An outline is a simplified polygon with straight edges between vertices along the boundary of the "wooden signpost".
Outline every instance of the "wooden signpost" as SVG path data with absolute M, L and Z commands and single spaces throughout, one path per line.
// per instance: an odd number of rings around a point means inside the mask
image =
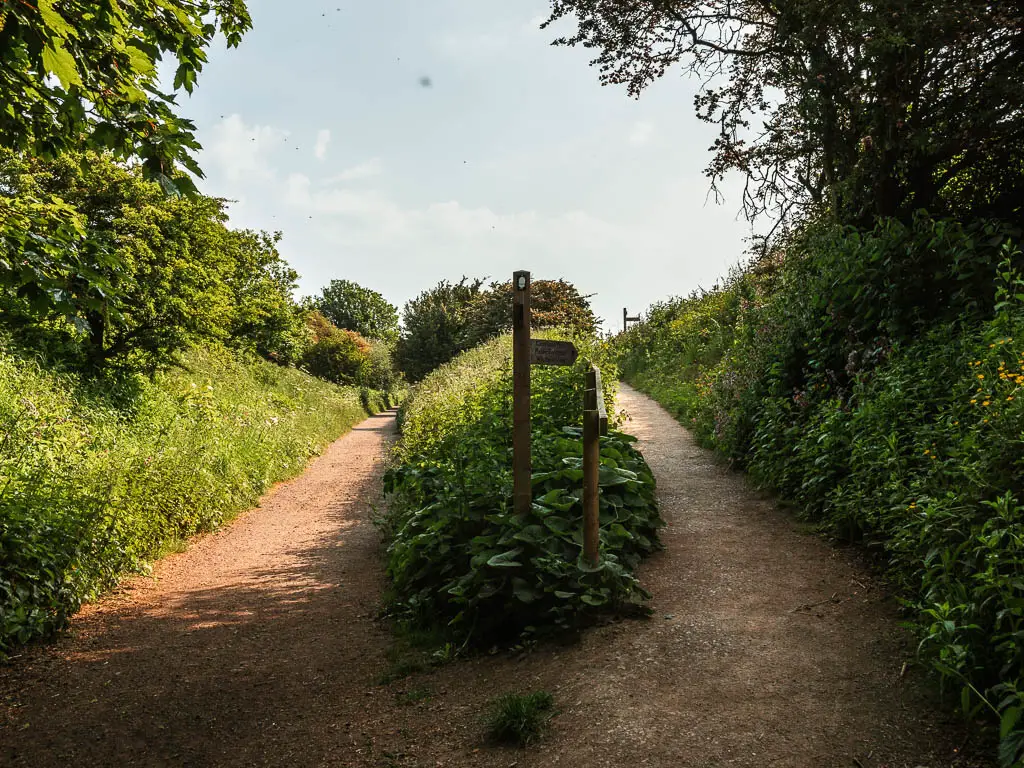
M 525 515 L 530 512 L 532 504 L 531 472 L 530 373 L 530 346 L 531 322 L 530 299 L 530 271 L 516 271 L 513 275 L 513 507 L 514 513 Z
M 578 358 L 578 352 L 572 342 L 549 340 L 531 340 L 530 272 L 517 270 L 513 276 L 513 509 L 516 514 L 529 514 L 532 504 L 531 471 L 530 380 L 530 365 L 572 366 Z M 584 393 L 583 436 L 583 454 L 584 560 L 594 568 L 599 564 L 599 496 L 600 436 L 607 433 L 608 421 L 599 369 L 591 364 Z
M 623 333 L 628 329 L 628 322 L 640 322 L 641 318 L 637 316 L 632 317 L 628 316 L 627 308 L 623 308 Z
M 578 357 L 578 351 L 572 343 L 567 341 L 545 340 L 535 340 L 530 341 L 531 365 L 540 365 L 569 366 L 574 364 Z

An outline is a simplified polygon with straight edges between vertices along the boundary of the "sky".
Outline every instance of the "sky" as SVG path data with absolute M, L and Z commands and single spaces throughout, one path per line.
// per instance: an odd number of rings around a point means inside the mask
M 715 131 L 692 113 L 696 82 L 671 72 L 635 101 L 621 87 L 602 87 L 585 51 L 551 46 L 549 41 L 572 26 L 540 31 L 549 4 L 541 0 L 383 0 L 373 2 L 303 0 L 294 3 L 248 0 L 254 26 L 237 50 L 215 45 L 192 96 L 180 96 L 181 112 L 197 123 L 204 193 L 233 200 L 229 209 L 232 226 L 282 232 L 281 253 L 300 274 L 299 295 L 313 295 L 333 279 L 348 279 L 379 292 L 398 307 L 443 279 L 455 281 L 465 276 L 506 280 L 517 269 L 530 269 L 534 279 L 565 278 L 588 295 L 607 332 L 621 330 L 623 306 L 636 314 L 655 301 L 709 287 L 741 259 L 750 227 L 739 214 L 742 179 L 728 179 L 725 204 L 715 205 L 703 172 Z

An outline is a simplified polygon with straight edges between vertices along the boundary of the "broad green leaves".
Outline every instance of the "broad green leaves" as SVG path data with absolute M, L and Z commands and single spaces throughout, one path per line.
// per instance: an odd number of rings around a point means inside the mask
M 81 85 L 82 81 L 77 69 L 73 56 L 62 46 L 58 44 L 44 46 L 42 53 L 42 61 L 46 72 L 56 75 L 63 87 L 67 90 L 73 85 Z
M 403 414 L 403 436 L 384 481 L 390 507 L 385 529 L 390 532 L 387 564 L 395 595 L 392 612 L 418 624 L 448 624 L 447 630 L 464 641 L 504 643 L 577 625 L 600 611 L 638 610 L 646 594 L 631 573 L 641 558 L 657 548 L 657 530 L 661 524 L 654 497 L 654 478 L 628 436 L 617 433 L 601 440 L 601 565 L 595 569 L 582 561 L 581 444 L 579 427 L 559 428 L 580 418 L 582 370 L 552 369 L 535 371 L 534 500 L 530 514 L 519 517 L 511 512 L 509 422 L 511 418 L 506 338 L 502 338 L 469 352 L 430 375 L 420 385 Z

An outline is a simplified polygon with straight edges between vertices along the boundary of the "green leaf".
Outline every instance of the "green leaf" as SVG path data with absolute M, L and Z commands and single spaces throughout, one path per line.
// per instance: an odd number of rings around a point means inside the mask
M 82 83 L 74 58 L 66 49 L 61 46 L 53 47 L 49 44 L 43 48 L 42 55 L 44 68 L 58 77 L 63 87 L 67 90 L 72 85 L 81 85 Z
M 56 35 L 62 38 L 77 37 L 75 29 L 55 10 L 53 0 L 38 0 L 38 9 L 44 24 L 48 28 Z
M 516 548 L 493 556 L 487 560 L 487 565 L 493 567 L 521 567 L 523 564 L 514 559 L 522 552 L 522 548 Z
M 129 57 L 133 69 L 141 75 L 145 77 L 151 75 L 155 72 L 155 65 L 151 58 L 144 52 L 138 48 L 128 45 L 125 50 Z
M 512 580 L 513 588 L 513 595 L 519 600 L 524 603 L 529 604 L 534 602 L 543 595 L 524 580 L 525 579 L 516 578 Z

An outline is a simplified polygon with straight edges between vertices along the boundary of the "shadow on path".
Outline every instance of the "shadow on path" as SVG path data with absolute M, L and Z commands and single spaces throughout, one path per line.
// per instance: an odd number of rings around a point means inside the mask
M 197 541 L 189 551 L 157 564 L 156 580 L 136 579 L 119 595 L 89 608 L 73 623 L 74 634 L 49 647 L 36 648 L 0 675 L 4 718 L 0 732 L 0 764 L 16 766 L 231 765 L 300 765 L 341 764 L 353 750 L 353 736 L 344 725 L 364 715 L 366 691 L 381 667 L 388 635 L 373 619 L 380 591 L 379 540 L 368 519 L 371 504 L 380 500 L 380 455 L 394 428 L 393 414 L 371 418 L 330 447 L 301 477 L 280 486 L 227 529 Z

